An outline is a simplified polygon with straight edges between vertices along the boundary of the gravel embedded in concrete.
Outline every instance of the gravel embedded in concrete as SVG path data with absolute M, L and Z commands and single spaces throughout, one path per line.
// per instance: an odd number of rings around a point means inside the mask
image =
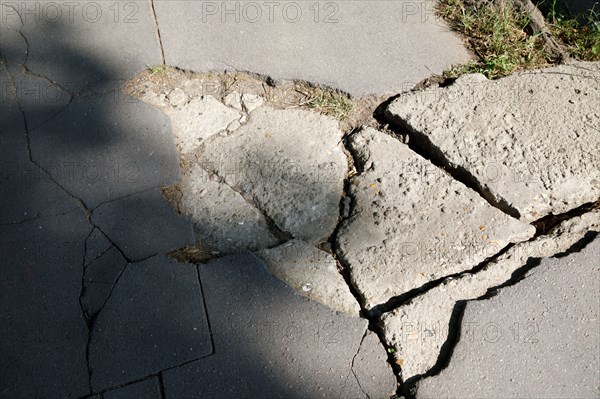
M 516 74 L 490 82 L 482 75 L 469 75 L 461 77 L 449 87 L 428 89 L 419 92 L 402 94 L 387 107 L 386 116 L 394 123 L 413 132 L 415 139 L 434 156 L 472 176 L 488 198 L 525 221 L 533 221 L 549 214 L 560 214 L 586 203 L 596 201 L 600 196 L 600 112 L 597 107 L 600 102 L 600 63 L 581 62 Z
M 351 179 L 351 194 L 354 199 L 354 208 L 351 216 L 342 226 L 336 239 L 339 247 L 338 254 L 349 267 L 352 281 L 364 300 L 366 309 L 370 309 L 433 280 L 470 269 L 498 252 L 508 244 L 526 240 L 534 234 L 534 228 L 507 215 L 490 205 L 475 192 L 450 177 L 395 138 L 367 127 L 351 137 L 350 146 L 362 172 Z

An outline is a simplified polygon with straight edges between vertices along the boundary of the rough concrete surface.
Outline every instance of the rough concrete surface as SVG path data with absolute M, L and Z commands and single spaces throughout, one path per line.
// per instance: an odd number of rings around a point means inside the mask
M 416 141 L 444 163 L 470 174 L 488 198 L 526 221 L 536 220 L 548 214 L 560 214 L 586 203 L 596 201 L 600 196 L 600 114 L 598 107 L 600 101 L 600 63 L 580 62 L 546 69 L 519 73 L 494 81 L 489 81 L 482 75 L 465 75 L 450 86 L 402 95 L 392 102 L 386 110 L 387 117 L 394 123 L 411 131 Z
M 307 242 L 318 243 L 328 238 L 337 224 L 339 203 L 343 192 L 343 184 L 347 169 L 347 160 L 340 143 L 343 134 L 335 119 L 313 112 L 294 109 L 279 110 L 264 106 L 253 111 L 247 123 L 228 136 L 215 136 L 201 148 L 199 159 L 204 168 L 215 173 L 252 202 L 275 222 L 279 229 Z
M 180 153 L 185 154 L 192 151 L 201 145 L 204 140 L 227 129 L 231 123 L 240 119 L 242 115 L 241 113 L 228 107 L 210 95 L 193 98 L 188 101 L 186 100 L 171 107 L 163 108 L 171 119 L 175 141 Z
M 367 326 L 366 320 L 337 312 L 301 296 L 270 274 L 258 258 L 250 254 L 226 257 L 199 266 L 207 312 L 212 315 L 210 322 L 215 351 L 214 355 L 164 372 L 163 377 L 166 397 L 230 398 L 239 396 L 273 398 L 365 398 L 367 394 L 378 398 L 378 392 L 393 392 L 395 384 L 390 367 L 384 362 L 379 364 L 378 359 L 385 359 L 384 348 L 361 347 Z M 360 374 L 360 385 L 352 371 L 353 358 L 356 366 L 370 362 L 374 365 L 372 370 Z M 369 386 L 364 377 L 374 378 L 376 382 Z M 354 358 L 360 352 L 365 359 L 358 361 Z
M 200 243 L 211 251 L 220 254 L 228 254 L 271 247 L 276 245 L 280 242 L 269 230 L 267 222 L 263 214 L 251 204 L 246 201 L 244 197 L 213 175 L 211 175 L 199 165 L 193 165 L 189 170 L 182 172 L 182 181 L 179 187 L 181 195 L 177 203 L 178 209 L 194 223 L 197 238 Z
M 270 76 L 274 79 L 299 79 L 332 86 L 357 95 L 408 90 L 416 83 L 455 64 L 468 61 L 470 57 L 461 41 L 434 12 L 435 1 L 414 2 L 401 0 L 376 1 L 249 3 L 232 1 L 218 2 L 196 2 L 165 0 L 155 0 L 154 5 L 167 64 L 194 71 L 221 70 L 252 71 Z
M 351 179 L 351 194 L 354 200 L 353 214 L 342 226 L 337 236 L 338 254 L 349 267 L 352 280 L 363 299 L 367 310 L 392 298 L 405 293 L 426 283 L 454 273 L 468 270 L 498 252 L 508 244 L 525 240 L 533 235 L 535 228 L 508 216 L 490 205 L 475 192 L 450 177 L 395 138 L 367 127 L 350 138 L 350 146 L 361 172 Z
M 335 310 L 359 316 L 360 307 L 337 268 L 337 263 L 333 256 L 301 240 L 291 240 L 277 247 L 259 251 L 255 254 L 264 261 L 268 269 L 276 277 L 288 284 L 300 294 L 317 301 Z
M 416 297 L 406 304 L 385 314 L 381 318 L 386 339 L 389 346 L 395 349 L 394 355 L 402 369 L 402 376 L 405 381 L 429 371 L 437 362 L 442 346 L 447 343 L 451 318 L 459 301 L 471 300 L 485 295 L 490 288 L 496 287 L 510 280 L 514 272 L 536 259 L 552 256 L 566 251 L 581 239 L 590 231 L 600 231 L 600 211 L 594 211 L 561 223 L 545 236 L 541 236 L 531 241 L 517 244 L 475 274 L 463 274 L 457 278 L 445 280 L 442 284 Z
M 600 239 L 596 238 L 579 252 L 564 257 L 544 259 L 517 284 L 503 289 L 495 296 L 487 300 L 468 302 L 462 319 L 459 339 L 449 364 L 440 374 L 420 381 L 418 399 L 435 398 L 496 398 L 500 397 L 545 398 L 591 398 L 600 395 L 600 290 Z

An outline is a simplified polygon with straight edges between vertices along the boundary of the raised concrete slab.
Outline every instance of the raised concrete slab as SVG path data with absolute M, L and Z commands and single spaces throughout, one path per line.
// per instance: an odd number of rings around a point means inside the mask
M 155 0 L 154 4 L 167 64 L 190 70 L 238 70 L 255 72 L 268 75 L 276 79 L 299 79 L 333 86 L 356 95 L 387 92 L 400 92 L 411 88 L 416 83 L 455 64 L 468 61 L 469 56 L 460 40 L 434 13 L 434 1 L 413 2 L 400 0 L 386 1 L 297 2 L 251 3 L 229 1 L 221 2 L 196 2 L 165 0 Z
M 510 280 L 516 271 L 537 259 L 552 256 L 566 251 L 591 231 L 600 231 L 600 210 L 563 222 L 546 235 L 538 237 L 531 241 L 517 244 L 478 272 L 473 274 L 466 274 L 454 279 L 447 279 L 440 285 L 416 297 L 406 304 L 382 316 L 381 319 L 387 343 L 390 347 L 394 348 L 394 356 L 402 368 L 402 376 L 405 381 L 428 372 L 437 362 L 443 346 L 447 344 L 452 317 L 457 308 L 457 302 L 475 299 L 483 296 L 491 289 L 501 285 Z
M 391 103 L 386 112 L 388 118 L 401 127 L 409 129 L 418 143 L 440 161 L 469 174 L 487 198 L 526 221 L 532 221 L 549 214 L 560 214 L 588 202 L 596 201 L 600 196 L 600 116 L 597 108 L 600 101 L 600 62 L 580 62 L 572 64 L 516 74 L 494 81 L 489 81 L 482 75 L 468 75 L 460 78 L 451 86 L 402 95 Z
M 158 254 L 165 254 L 175 250 L 195 243 L 193 228 L 190 222 L 184 219 L 170 207 L 159 189 L 155 189 L 103 204 L 94 210 L 92 214 L 92 220 L 113 241 L 130 261 L 140 260 Z
M 496 296 L 484 301 L 468 302 L 462 319 L 460 337 L 448 366 L 440 374 L 421 381 L 417 395 L 418 399 L 433 398 L 489 398 L 508 397 L 546 398 L 550 397 L 589 398 L 598 396 L 600 375 L 600 290 L 600 240 L 597 238 L 579 252 L 565 257 L 545 259 L 516 285 L 502 289 Z
M 230 186 L 247 198 L 273 220 L 279 229 L 295 237 L 311 243 L 318 243 L 327 239 L 333 232 L 338 221 L 339 205 L 343 192 L 343 186 L 347 171 L 347 159 L 340 144 L 343 134 L 336 119 L 313 112 L 296 109 L 280 110 L 265 106 L 252 111 L 247 123 L 228 135 L 216 136 L 206 142 L 199 152 L 199 161 L 204 168 L 217 174 Z
M 0 228 L 0 255 L 2 259 L 0 277 L 0 377 L 0 396 L 5 398 L 58 397 L 82 397 L 89 394 L 89 388 L 86 358 L 86 347 L 88 332 L 80 309 L 79 298 L 82 282 L 84 241 L 92 228 L 81 210 L 64 215 L 44 218 L 19 224 L 5 225 Z
M 319 302 L 335 310 L 359 316 L 360 307 L 338 269 L 337 263 L 332 255 L 312 245 L 300 240 L 292 240 L 276 247 L 259 251 L 255 254 L 264 261 L 268 269 L 276 277 L 285 282 L 302 295 Z
M 384 347 L 375 348 L 369 347 L 360 353 L 372 361 L 375 380 L 379 386 L 372 391 L 364 391 L 359 388 L 363 383 L 366 390 L 369 386 L 360 372 L 360 386 L 352 370 L 352 361 L 360 350 L 367 327 L 366 320 L 338 313 L 299 295 L 271 275 L 257 258 L 251 255 L 229 257 L 199 266 L 200 274 L 215 347 L 215 354 L 207 358 L 163 372 L 166 397 L 195 397 L 226 398 L 242 394 L 247 397 L 318 398 L 342 397 L 363 398 L 368 394 L 387 393 L 384 397 L 391 396 L 395 388 L 393 375 L 385 360 Z
M 194 265 L 179 263 L 164 256 L 156 256 L 145 261 L 128 265 L 115 287 L 103 310 L 98 316 L 91 334 L 89 353 L 92 386 L 94 391 L 98 391 L 137 380 L 156 373 L 166 368 L 173 367 L 206 356 L 212 351 L 212 347 L 197 271 Z
M 31 147 L 33 158 L 49 171 L 52 177 L 72 193 L 82 199 L 90 209 L 104 202 L 149 189 L 172 184 L 179 179 L 178 160 L 167 117 L 157 109 L 119 92 L 75 97 L 66 109 L 30 133 Z
M 0 4 L 0 15 L 2 22 L 20 30 L 28 42 L 26 64 L 32 72 L 45 76 L 74 92 L 80 92 L 85 86 L 94 87 L 98 90 L 117 86 L 148 66 L 162 63 L 161 51 L 150 2 L 140 0 L 107 2 L 58 2 L 47 0 L 33 2 L 7 1 L 3 0 Z M 10 42 L 7 47 L 15 48 L 18 42 Z
M 534 228 L 508 216 L 490 205 L 475 192 L 455 180 L 414 152 L 397 139 L 368 127 L 350 137 L 350 146 L 361 173 L 352 178 L 350 193 L 353 198 L 352 216 L 344 222 L 337 236 L 338 254 L 348 266 L 353 283 L 363 298 L 365 307 L 369 309 L 436 279 L 472 268 L 510 243 L 526 240 L 536 232 Z

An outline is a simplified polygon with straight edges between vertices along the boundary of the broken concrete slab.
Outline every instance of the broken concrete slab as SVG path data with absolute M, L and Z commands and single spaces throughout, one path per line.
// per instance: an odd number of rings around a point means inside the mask
M 159 254 L 164 254 L 195 243 L 193 227 L 189 221 L 185 220 L 170 207 L 159 189 L 151 190 L 102 204 L 92 212 L 92 220 L 119 248 L 130 261 L 135 261 Z
M 88 333 L 78 300 L 82 281 L 84 242 L 92 227 L 88 222 L 83 211 L 77 210 L 68 214 L 42 218 L 18 224 L 5 225 L 0 228 L 0 255 L 2 262 L 0 277 L 0 351 L 0 395 L 7 398 L 56 397 L 82 397 L 90 394 L 86 358 L 86 348 Z
M 161 394 L 159 381 L 157 377 L 151 377 L 142 381 L 131 384 L 112 390 L 102 393 L 102 399 L 163 399 Z
M 507 215 L 490 205 L 475 192 L 449 176 L 395 138 L 370 128 L 366 128 L 350 137 L 350 146 L 361 173 L 351 179 L 350 193 L 353 198 L 352 216 L 343 223 L 336 237 L 338 257 L 348 266 L 352 281 L 364 301 L 364 306 L 369 309 L 434 280 L 456 273 L 471 269 L 509 244 L 526 240 L 534 234 L 534 228 Z
M 418 82 L 434 74 L 439 74 L 452 65 L 466 62 L 471 58 L 460 39 L 435 13 L 435 2 L 428 0 L 416 3 L 399 1 L 383 2 L 362 1 L 340 2 L 241 3 L 233 1 L 213 3 L 194 3 L 170 0 L 155 0 L 154 4 L 165 56 L 166 63 L 185 70 L 204 71 L 234 70 L 252 71 L 278 79 L 298 79 L 335 87 L 357 96 L 374 93 L 395 93 L 409 89 Z
M 51 176 L 71 193 L 81 198 L 90 209 L 104 202 L 152 188 L 172 184 L 179 179 L 179 164 L 169 125 L 168 117 L 153 107 L 118 92 L 76 97 L 67 108 L 30 134 L 32 157 L 50 172 Z
M 197 273 L 195 265 L 179 263 L 165 256 L 155 256 L 145 261 L 128 265 L 115 287 L 104 308 L 97 318 L 92 331 L 89 349 L 89 358 L 91 373 L 91 382 L 95 392 L 127 383 L 158 372 L 166 368 L 173 367 L 208 355 L 212 350 L 212 346 Z
M 200 146 L 203 141 L 214 135 L 226 130 L 231 123 L 238 120 L 242 117 L 241 113 L 233 109 L 228 107 L 210 95 L 193 98 L 184 104 L 176 107 L 168 107 L 163 109 L 171 119 L 176 145 L 182 155 L 191 152 Z
M 162 64 L 161 50 L 150 3 L 143 1 L 119 2 L 65 3 L 42 0 L 33 3 L 5 1 L 0 4 L 3 22 L 13 25 L 24 23 L 20 30 L 27 41 L 27 65 L 30 70 L 75 91 L 79 91 L 87 86 L 92 86 L 99 90 L 115 86 L 151 65 Z M 49 40 L 53 45 L 48 46 Z
M 277 245 L 280 241 L 270 232 L 267 221 L 262 213 L 229 186 L 214 176 L 209 175 L 200 165 L 194 165 L 187 171 L 182 171 L 182 181 L 178 186 L 181 194 L 177 204 L 177 209 L 194 223 L 197 240 L 205 247 L 217 254 L 228 254 L 271 247 Z
M 272 219 L 280 230 L 311 243 L 318 243 L 326 239 L 334 230 L 338 220 L 338 210 L 347 169 L 347 160 L 340 143 L 343 135 L 335 119 L 313 112 L 295 109 L 279 110 L 264 106 L 253 111 L 247 123 L 226 137 L 216 136 L 202 147 L 199 157 L 204 168 L 215 173 Z
M 600 240 L 596 238 L 578 252 L 563 257 L 544 259 L 516 285 L 504 288 L 495 296 L 487 300 L 468 302 L 462 318 L 459 338 L 448 366 L 435 376 L 422 380 L 419 385 L 417 398 L 486 398 L 509 397 L 544 398 L 553 397 L 588 398 L 597 396 L 600 377 L 600 317 L 598 305 L 600 301 L 600 264 Z
M 388 119 L 401 128 L 407 128 L 418 145 L 434 159 L 455 169 L 479 189 L 486 198 L 509 213 L 526 221 L 533 221 L 549 214 L 559 214 L 600 198 L 600 116 L 597 105 L 600 101 L 600 62 L 580 62 L 567 65 L 516 74 L 491 82 L 481 75 L 465 75 L 450 86 L 401 95 L 389 105 L 385 112 Z
M 250 254 L 222 258 L 199 266 L 200 274 L 215 347 L 214 355 L 186 365 L 162 372 L 166 397 L 203 397 L 224 398 L 233 397 L 242 392 L 248 397 L 319 398 L 339 397 L 340 393 L 346 392 L 345 397 L 359 398 L 366 396 L 356 383 L 354 391 L 344 390 L 353 378 L 351 372 L 352 359 L 359 350 L 361 340 L 367 329 L 366 320 L 336 312 L 297 294 L 289 287 L 271 275 L 259 259 Z M 389 369 L 379 366 L 375 378 L 383 387 L 393 391 L 395 384 L 390 387 Z M 380 353 L 375 351 L 371 354 L 379 359 Z
M 286 283 L 300 294 L 338 311 L 358 316 L 361 310 L 359 304 L 350 291 L 344 279 L 338 270 L 336 261 L 333 256 L 301 240 L 292 240 L 273 248 L 260 250 L 255 254 L 262 260 L 273 275 Z
M 374 332 L 368 330 L 362 342 L 359 350 L 353 360 L 352 365 L 352 371 L 359 385 L 368 398 L 391 398 L 396 391 L 397 382 L 395 377 L 387 360 L 387 354 L 378 337 Z
M 509 281 L 515 272 L 534 260 L 555 255 L 566 251 L 585 236 L 590 231 L 600 231 L 600 209 L 563 222 L 557 226 L 546 235 L 537 237 L 531 241 L 516 244 L 475 274 L 465 274 L 453 279 L 447 279 L 441 284 L 414 298 L 406 304 L 390 312 L 384 314 L 381 318 L 388 346 L 394 349 L 394 355 L 402 369 L 402 376 L 405 381 L 424 374 L 437 364 L 443 346 L 447 345 L 453 313 L 461 310 L 457 302 L 475 299 L 484 296 L 492 289 Z

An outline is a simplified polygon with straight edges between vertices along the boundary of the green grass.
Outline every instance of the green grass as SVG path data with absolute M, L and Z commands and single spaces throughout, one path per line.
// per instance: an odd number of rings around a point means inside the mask
M 501 5 L 485 2 L 478 8 L 468 4 L 463 0 L 440 0 L 438 11 L 450 24 L 453 28 L 459 31 L 468 38 L 470 46 L 477 55 L 479 59 L 446 71 L 444 76 L 455 77 L 465 73 L 482 73 L 489 78 L 494 78 L 507 75 L 517 70 L 534 68 L 544 65 L 546 61 L 542 40 L 536 35 L 529 35 L 524 31 L 529 22 L 529 18 L 525 13 L 519 12 L 510 0 Z
M 153 75 L 159 74 L 164 75 L 166 74 L 168 70 L 168 66 L 164 65 L 156 65 L 152 66 L 148 66 L 148 71 Z
M 548 25 L 553 35 L 561 41 L 566 46 L 570 56 L 575 60 L 596 61 L 600 60 L 600 15 L 596 10 L 592 9 L 587 13 L 580 15 L 571 15 L 564 3 L 554 0 L 548 0 L 537 5 L 545 16 Z
M 353 109 L 353 102 L 345 95 L 331 91 L 318 90 L 309 95 L 300 105 L 334 117 L 338 119 L 343 120 L 347 118 Z

